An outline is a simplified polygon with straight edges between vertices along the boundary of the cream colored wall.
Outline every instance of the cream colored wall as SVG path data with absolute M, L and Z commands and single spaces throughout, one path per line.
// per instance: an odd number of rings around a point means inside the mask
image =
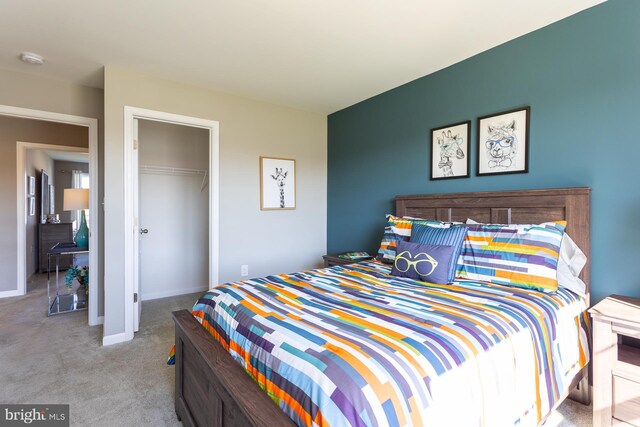
M 167 166 L 179 168 L 191 168 L 205 170 L 209 168 L 209 132 L 205 129 L 147 120 L 139 120 L 138 130 L 139 138 L 139 163 L 156 166 Z
M 123 173 L 123 110 L 125 105 L 220 121 L 220 282 L 240 279 L 240 264 L 248 264 L 251 277 L 299 270 L 320 266 L 326 247 L 327 115 L 302 111 L 212 91 L 111 67 L 105 67 L 105 262 L 109 266 L 105 279 L 105 337 L 125 332 L 124 256 Z M 259 159 L 260 155 L 288 157 L 297 159 L 297 209 L 289 211 L 259 211 Z
M 102 89 L 91 88 L 67 82 L 21 73 L 0 69 L 0 104 L 93 118 L 98 119 L 99 135 L 99 159 L 103 159 L 103 115 L 104 101 Z M 0 181 L 0 187 L 13 189 L 15 194 L 16 165 L 15 141 L 13 141 L 13 150 L 0 155 L 0 173 L 2 177 Z M 103 315 L 103 279 L 104 266 L 103 259 L 99 259 L 99 274 L 91 276 L 97 278 L 98 283 L 98 315 Z M 12 265 L 13 272 L 8 276 L 4 274 L 4 268 L 0 273 L 0 289 L 16 289 L 16 279 L 9 283 L 11 275 L 15 275 L 15 264 Z M 0 213 L 0 224 L 7 224 L 12 229 L 15 237 L 15 203 L 11 212 Z M 104 181 L 103 176 L 104 165 L 100 160 L 99 169 L 99 198 L 102 198 Z M 4 249 L 0 249 L 0 259 L 6 259 L 15 257 L 15 240 L 13 236 L 12 252 L 5 253 Z M 99 235 L 103 243 L 103 222 L 101 217 Z M 101 243 L 101 251 L 104 252 Z M 58 142 L 61 146 L 65 144 Z

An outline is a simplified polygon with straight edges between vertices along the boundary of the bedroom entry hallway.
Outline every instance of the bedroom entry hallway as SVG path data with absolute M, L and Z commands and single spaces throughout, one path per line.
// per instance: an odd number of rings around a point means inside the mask
M 0 261 L 0 270 L 3 278 L 0 282 L 0 297 L 15 302 L 36 288 L 45 288 L 44 298 L 37 305 L 46 314 L 54 304 L 58 307 L 70 307 L 64 302 L 77 297 L 89 311 L 83 313 L 86 324 L 97 325 L 104 321 L 100 312 L 103 293 L 102 284 L 98 279 L 90 287 L 93 291 L 77 294 L 76 280 L 72 281 L 70 289 L 65 286 L 65 260 L 60 264 L 62 286 L 57 291 L 53 286 L 47 294 L 47 255 L 54 244 L 75 240 L 74 228 L 80 223 L 73 224 L 74 217 L 82 209 L 93 214 L 87 216 L 88 253 L 83 253 L 82 260 L 74 259 L 78 266 L 82 263 L 86 271 L 92 271 L 94 279 L 100 277 L 99 185 L 98 120 L 90 117 L 77 116 L 0 104 L 0 146 L 5 201 L 0 210 L 6 220 L 1 235 L 3 257 Z M 71 179 L 71 170 L 75 170 L 88 182 L 93 182 L 93 191 L 85 192 L 81 207 L 69 204 L 65 210 L 64 190 L 73 186 Z
M 131 256 L 132 301 L 132 331 L 137 332 L 142 314 L 142 301 L 206 291 L 217 272 L 217 245 L 217 162 L 211 159 L 217 158 L 217 125 L 215 130 L 216 144 L 212 147 L 212 128 L 192 124 L 186 118 L 143 110 L 131 115 L 131 176 L 131 211 L 132 227 Z

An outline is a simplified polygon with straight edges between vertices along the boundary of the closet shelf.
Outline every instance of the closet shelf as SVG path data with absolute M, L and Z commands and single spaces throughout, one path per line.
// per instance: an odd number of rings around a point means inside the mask
M 153 165 L 139 165 L 139 173 L 154 174 L 184 175 L 207 175 L 207 170 L 196 169 L 188 168 L 182 168 L 165 166 Z
M 194 176 L 203 175 L 200 191 L 202 193 L 207 186 L 208 182 L 207 178 L 208 174 L 208 170 L 195 169 L 189 168 L 180 168 L 167 166 L 151 165 L 144 165 L 140 164 L 139 167 L 139 173 L 145 174 L 166 175 L 189 176 Z

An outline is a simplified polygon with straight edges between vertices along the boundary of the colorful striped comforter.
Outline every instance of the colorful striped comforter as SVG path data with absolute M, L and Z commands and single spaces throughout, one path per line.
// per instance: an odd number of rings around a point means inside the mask
M 536 425 L 547 414 L 565 391 L 574 375 L 588 362 L 587 322 L 585 301 L 565 289 L 553 294 L 471 281 L 457 282 L 452 285 L 428 285 L 422 282 L 390 276 L 390 266 L 374 261 L 345 266 L 274 276 L 221 285 L 204 294 L 193 307 L 193 314 L 233 356 L 296 424 L 312 426 L 486 426 Z

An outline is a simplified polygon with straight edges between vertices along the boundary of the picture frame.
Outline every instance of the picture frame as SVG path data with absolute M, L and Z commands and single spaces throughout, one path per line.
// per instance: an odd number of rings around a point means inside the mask
M 29 197 L 28 200 L 28 208 L 29 216 L 35 216 L 35 197 Z
M 44 224 L 47 222 L 47 215 L 49 212 L 50 199 L 49 196 L 49 177 L 46 171 L 43 168 L 41 171 L 41 178 L 40 209 L 40 222 Z
M 48 214 L 52 214 L 51 215 L 55 214 L 55 186 L 50 184 L 49 187 L 49 210 Z
M 260 156 L 259 160 L 260 166 L 260 210 L 292 210 L 296 209 L 296 159 L 273 157 Z
M 477 168 L 476 175 L 481 176 L 504 174 L 528 173 L 529 167 L 529 147 L 530 107 L 526 106 L 489 115 L 478 118 L 477 145 Z
M 462 178 L 468 178 L 470 175 L 470 157 L 471 121 L 465 121 L 431 129 L 431 142 L 430 157 L 431 171 L 430 180 L 436 180 Z
M 28 176 L 27 179 L 27 195 L 30 196 L 35 196 L 35 176 Z

